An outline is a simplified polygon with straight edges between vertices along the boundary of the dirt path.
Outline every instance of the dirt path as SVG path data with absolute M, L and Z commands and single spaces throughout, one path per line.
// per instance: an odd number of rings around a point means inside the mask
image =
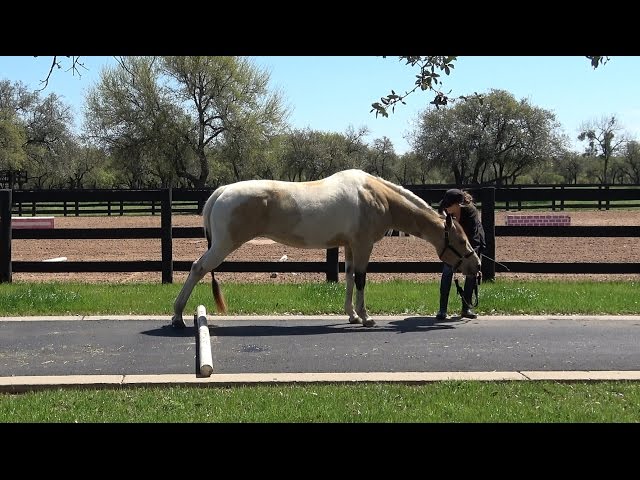
M 528 237 L 496 237 L 496 260 L 502 261 L 579 262 L 640 262 L 639 238 L 550 238 Z M 158 260 L 160 256 L 160 239 L 133 239 L 126 240 L 14 240 L 12 246 L 13 260 L 35 261 L 65 256 L 70 261 L 107 260 Z M 326 251 L 297 249 L 279 244 L 266 239 L 258 238 L 235 251 L 226 259 L 249 261 L 279 260 L 285 254 L 289 261 L 324 261 Z M 437 254 L 431 245 L 415 237 L 386 237 L 374 246 L 371 261 L 438 261 Z M 51 280 L 97 282 L 161 282 L 159 273 L 65 273 L 49 274 L 13 273 L 13 281 L 46 281 Z M 160 227 L 160 217 L 55 217 L 55 228 L 95 228 Z M 640 225 L 640 211 L 570 211 L 571 225 Z M 279 273 L 275 279 L 268 273 L 217 273 L 217 278 L 224 282 L 252 282 L 259 283 L 325 281 L 325 274 L 299 273 Z M 206 239 L 173 239 L 174 260 L 193 261 L 206 251 Z M 596 280 L 640 280 L 640 275 L 554 275 L 497 273 L 498 278 L 516 278 L 520 279 L 545 278 Z M 409 274 L 371 273 L 367 275 L 368 281 L 384 281 L 392 279 L 431 280 L 439 278 L 439 274 Z M 202 226 L 202 219 L 198 216 L 173 216 L 173 226 Z M 504 225 L 506 212 L 498 212 L 495 219 L 496 225 Z M 183 282 L 187 272 L 174 272 L 174 282 Z M 338 257 L 344 260 L 342 248 Z

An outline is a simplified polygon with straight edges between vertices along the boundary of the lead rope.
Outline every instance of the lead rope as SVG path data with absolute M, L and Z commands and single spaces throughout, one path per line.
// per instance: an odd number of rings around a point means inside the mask
M 464 305 L 468 308 L 474 308 L 478 306 L 479 300 L 479 291 L 478 287 L 482 281 L 482 274 L 480 270 L 477 275 L 477 280 L 471 295 L 471 303 L 467 302 L 467 301 L 464 295 L 464 290 L 460 287 L 458 278 L 456 277 L 454 280 L 456 285 L 456 289 L 458 294 L 461 298 Z M 492 261 L 496 264 L 502 266 L 507 271 L 511 270 L 503 264 L 481 253 L 481 256 L 488 259 Z M 475 301 L 473 300 L 475 294 Z
M 457 277 L 454 279 L 458 295 L 460 296 L 464 305 L 468 308 L 473 308 L 477 307 L 479 300 L 479 293 L 478 287 L 481 282 L 482 278 L 481 272 L 478 271 L 477 280 L 471 295 L 471 303 L 469 304 L 466 299 L 464 295 L 464 290 L 460 287 L 459 282 Z M 475 303 L 473 299 L 475 294 Z

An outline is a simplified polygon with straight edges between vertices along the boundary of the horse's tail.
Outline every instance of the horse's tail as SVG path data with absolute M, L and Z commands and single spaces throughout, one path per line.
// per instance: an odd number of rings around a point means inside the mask
M 216 305 L 218 311 L 223 314 L 227 312 L 227 308 L 226 303 L 218 282 L 214 276 L 214 271 L 211 271 L 212 285 L 212 289 L 213 295 Z
M 208 245 L 208 249 L 210 249 L 212 244 L 211 223 L 211 210 L 213 205 L 224 189 L 224 187 L 220 187 L 210 197 L 203 208 L 203 221 L 205 234 Z M 227 309 L 226 303 L 218 282 L 215 278 L 213 269 L 211 272 L 212 284 L 212 291 L 218 312 L 226 313 Z

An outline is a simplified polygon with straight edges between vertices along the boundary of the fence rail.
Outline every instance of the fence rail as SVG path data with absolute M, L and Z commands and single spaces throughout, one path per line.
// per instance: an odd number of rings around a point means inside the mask
M 212 190 L 131 190 L 17 191 L 0 189 L 0 282 L 12 282 L 12 272 L 50 273 L 83 272 L 161 272 L 162 283 L 173 283 L 173 271 L 190 271 L 192 261 L 174 261 L 172 257 L 172 238 L 203 238 L 202 227 L 172 227 L 172 215 L 185 212 L 194 213 L 200 211 Z M 509 205 L 536 202 L 550 208 L 567 208 L 567 201 L 586 201 L 609 209 L 618 206 L 635 206 L 632 201 L 640 201 L 640 188 L 569 188 L 501 188 L 476 186 L 466 188 L 474 197 L 481 211 L 487 246 L 485 255 L 496 260 L 483 262 L 483 275 L 486 280 L 494 279 L 497 272 L 540 273 L 640 273 L 640 263 L 503 262 L 495 256 L 495 236 L 562 237 L 640 237 L 640 226 L 569 226 L 565 227 L 533 226 L 495 226 L 495 211 L 504 209 Z M 47 262 L 13 261 L 11 255 L 11 243 L 13 239 L 144 239 L 159 238 L 161 242 L 160 261 L 115 261 Z M 161 215 L 161 228 L 121 228 L 117 229 L 71 228 L 46 230 L 38 229 L 11 230 L 11 216 L 29 210 L 32 215 L 71 212 L 75 214 L 108 214 L 115 211 Z M 328 281 L 337 281 L 339 272 L 344 272 L 344 262 L 338 262 L 338 248 L 328 249 L 325 262 L 259 262 L 225 261 L 216 270 L 223 272 L 305 272 L 325 273 Z M 367 271 L 374 273 L 437 273 L 441 271 L 441 262 L 370 262 Z M 448 187 L 414 186 L 406 187 L 435 207 Z M 95 205 L 107 205 L 103 210 L 98 209 Z

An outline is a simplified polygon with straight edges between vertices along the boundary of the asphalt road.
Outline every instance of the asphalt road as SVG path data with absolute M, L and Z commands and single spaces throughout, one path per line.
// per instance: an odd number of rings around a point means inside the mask
M 370 379 L 391 379 L 401 371 L 407 379 L 427 378 L 422 374 L 452 372 L 471 378 L 482 373 L 515 372 L 563 373 L 573 378 L 607 372 L 617 378 L 635 378 L 640 368 L 640 316 L 520 316 L 512 317 L 482 316 L 474 320 L 453 319 L 439 322 L 433 316 L 376 316 L 377 326 L 370 328 L 349 324 L 344 316 L 226 317 L 209 315 L 208 319 L 213 367 L 213 377 L 199 379 L 205 381 L 217 378 L 230 379 L 232 375 L 267 374 L 274 378 L 293 378 L 289 374 L 319 374 L 325 381 L 355 374 Z M 177 329 L 170 326 L 170 317 L 97 316 L 93 317 L 44 317 L 0 318 L 0 387 L 12 389 L 24 388 L 35 379 L 39 385 L 67 384 L 64 377 L 77 376 L 87 379 L 97 376 L 120 384 L 125 376 L 156 376 L 158 383 L 162 377 L 198 381 L 196 333 L 192 318 L 187 320 L 188 328 Z

